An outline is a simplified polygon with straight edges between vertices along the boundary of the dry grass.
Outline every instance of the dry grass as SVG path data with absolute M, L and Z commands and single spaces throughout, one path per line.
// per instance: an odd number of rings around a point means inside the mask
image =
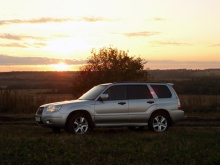
M 194 112 L 215 112 L 219 113 L 220 111 L 220 95 L 180 95 L 179 97 L 184 111 L 193 113 Z
M 70 100 L 74 99 L 72 95 L 70 94 L 45 94 L 49 90 L 45 89 L 37 89 L 32 90 L 28 89 L 26 90 L 4 90 L 0 91 L 0 113 L 11 113 L 9 114 L 18 113 L 35 113 L 36 109 L 41 105 L 47 103 L 61 101 Z M 220 111 L 220 95 L 181 95 L 179 96 L 181 103 L 182 107 L 185 112 L 195 113 L 198 112 L 212 112 L 219 113 Z

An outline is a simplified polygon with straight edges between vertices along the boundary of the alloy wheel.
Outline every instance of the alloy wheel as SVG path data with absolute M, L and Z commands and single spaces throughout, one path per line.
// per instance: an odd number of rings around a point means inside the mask
M 157 132 L 162 132 L 166 130 L 168 126 L 168 124 L 167 120 L 164 116 L 160 115 L 161 116 L 156 116 L 153 120 L 153 124 L 152 122 L 153 126 L 153 129 Z
M 78 134 L 83 134 L 87 132 L 89 127 L 87 119 L 84 117 L 77 117 L 74 122 L 73 125 L 74 132 Z

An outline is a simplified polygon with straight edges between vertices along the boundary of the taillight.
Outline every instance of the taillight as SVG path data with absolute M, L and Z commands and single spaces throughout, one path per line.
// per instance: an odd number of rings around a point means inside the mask
M 181 104 L 179 98 L 178 101 L 178 110 L 181 110 Z

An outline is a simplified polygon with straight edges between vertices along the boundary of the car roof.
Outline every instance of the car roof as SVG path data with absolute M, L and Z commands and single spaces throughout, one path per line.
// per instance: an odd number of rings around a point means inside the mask
M 123 82 L 119 82 L 107 83 L 101 85 L 106 85 L 121 84 L 125 85 L 136 84 L 156 84 L 171 85 L 172 87 L 173 83 L 159 82 L 145 82 L 131 81 L 121 81 Z

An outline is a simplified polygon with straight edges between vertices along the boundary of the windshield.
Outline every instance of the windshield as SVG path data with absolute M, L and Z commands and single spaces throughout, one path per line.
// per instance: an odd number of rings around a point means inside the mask
M 84 94 L 78 99 L 80 100 L 92 100 L 96 99 L 107 86 L 108 85 L 100 85 L 96 86 L 91 89 Z

